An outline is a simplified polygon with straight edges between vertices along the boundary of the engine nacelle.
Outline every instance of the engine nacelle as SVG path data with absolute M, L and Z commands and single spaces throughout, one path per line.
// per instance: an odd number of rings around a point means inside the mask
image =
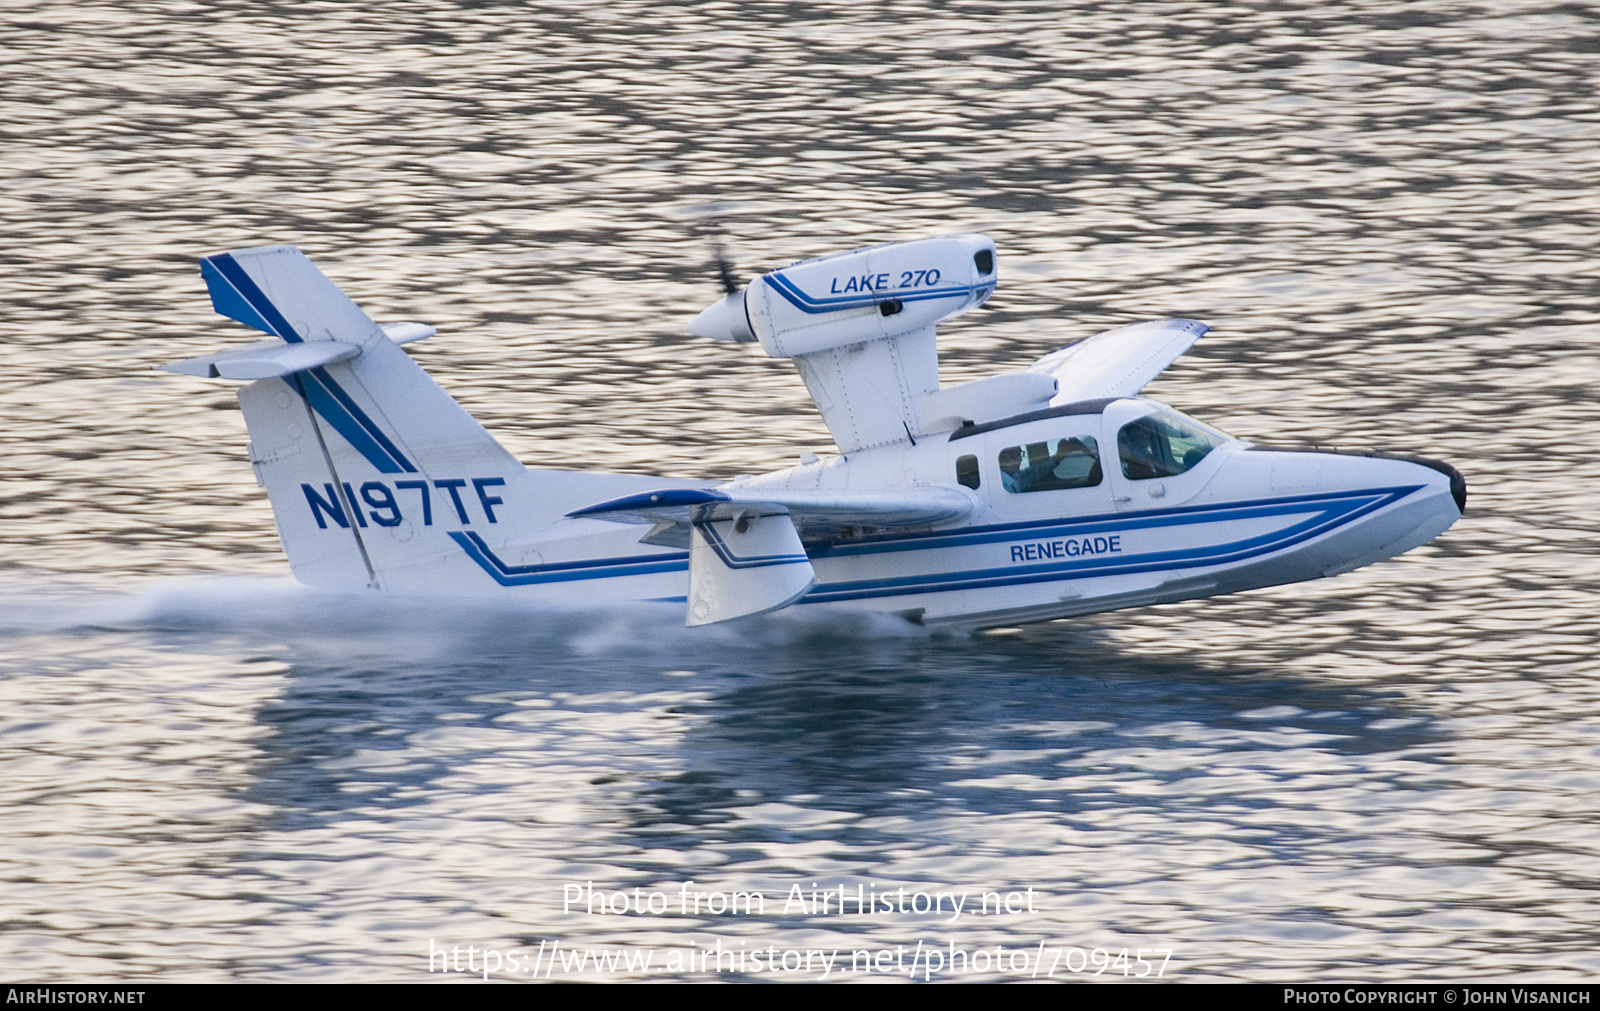
M 993 293 L 997 278 L 994 242 L 985 235 L 969 234 L 882 245 L 801 262 L 767 273 L 700 314 L 688 327 L 695 334 L 721 340 L 758 341 L 772 357 L 793 357 L 922 330 L 978 306 Z
M 840 450 L 845 453 L 907 440 L 969 420 L 998 417 L 1047 402 L 1056 387 L 1051 377 L 999 377 L 947 390 L 940 390 L 935 325 L 983 303 L 993 292 L 997 281 L 994 243 L 986 235 L 966 234 L 877 246 L 799 263 L 766 274 L 701 313 L 688 327 L 696 335 L 731 341 L 758 341 L 770 356 L 792 359 Z

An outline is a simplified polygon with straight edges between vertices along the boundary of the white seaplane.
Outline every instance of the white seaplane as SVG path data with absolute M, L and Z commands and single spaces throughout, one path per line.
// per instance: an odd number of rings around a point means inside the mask
M 206 256 L 200 263 L 216 311 L 271 335 L 272 339 L 163 366 L 171 372 L 249 382 L 239 390 L 255 473 L 270 497 L 283 547 L 298 579 L 320 587 L 413 594 L 498 595 L 565 602 L 682 601 L 693 626 L 801 605 L 830 605 L 891 612 L 925 623 L 986 628 L 1215 595 L 1339 574 L 1425 544 L 1461 517 L 1466 483 L 1449 464 L 1367 452 L 1264 449 L 1137 394 L 1208 329 L 1195 320 L 1157 320 L 1110 330 L 1048 354 L 1024 369 L 941 388 L 935 326 L 986 301 L 998 282 L 995 246 L 987 236 L 966 234 L 884 245 L 792 264 L 739 287 L 724 270 L 729 295 L 699 315 L 688 329 L 708 339 L 757 342 L 769 356 L 793 359 L 840 452 L 763 475 L 724 482 L 524 468 L 399 347 L 435 332 L 423 323 L 376 324 L 293 246 L 258 247 Z

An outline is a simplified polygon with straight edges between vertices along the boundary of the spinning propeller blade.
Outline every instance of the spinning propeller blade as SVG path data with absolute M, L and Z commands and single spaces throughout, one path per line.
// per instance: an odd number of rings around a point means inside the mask
M 738 291 L 740 287 L 733 270 L 731 262 L 726 255 L 719 234 L 714 232 L 711 241 L 714 263 L 725 294 L 731 295 Z
M 717 214 L 734 208 L 739 205 L 723 202 L 686 208 L 681 213 L 690 216 L 689 232 L 696 237 L 705 236 L 709 241 L 712 254 L 712 263 L 725 295 L 732 295 L 741 289 L 732 261 L 727 254 L 724 241 L 728 233 L 720 225 Z

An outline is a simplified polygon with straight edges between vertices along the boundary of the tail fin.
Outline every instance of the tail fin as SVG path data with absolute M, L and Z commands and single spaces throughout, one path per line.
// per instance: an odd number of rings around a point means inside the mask
M 283 546 L 299 580 L 336 589 L 365 587 L 432 592 L 486 592 L 497 588 L 474 549 L 516 541 L 620 486 L 610 475 L 528 471 L 418 366 L 396 342 L 417 336 L 415 329 L 388 335 L 293 246 L 242 249 L 203 258 L 202 271 L 217 311 L 280 339 L 168 366 L 171 371 L 257 380 L 239 391 L 258 481 L 268 491 Z

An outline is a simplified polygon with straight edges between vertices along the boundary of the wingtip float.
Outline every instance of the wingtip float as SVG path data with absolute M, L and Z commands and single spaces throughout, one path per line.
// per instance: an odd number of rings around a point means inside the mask
M 1051 353 L 1023 369 L 943 388 L 939 380 L 936 325 L 983 303 L 998 283 L 994 243 L 980 234 L 890 244 L 807 261 L 762 275 L 698 315 L 689 328 L 705 338 L 758 343 L 770 356 L 793 359 L 841 453 L 728 483 L 524 468 L 399 347 L 434 332 L 423 323 L 376 324 L 293 246 L 246 248 L 203 258 L 202 271 L 218 312 L 269 334 L 272 339 L 166 366 L 183 374 L 248 381 L 239 391 L 257 480 L 267 489 L 285 551 L 298 579 L 317 586 L 417 594 L 502 595 L 569 601 L 681 600 L 692 626 L 814 603 L 899 613 L 923 622 L 985 628 L 1188 599 L 1333 575 L 1424 545 L 1460 518 L 1466 490 L 1459 471 L 1435 461 L 1362 453 L 1265 450 L 1137 394 L 1207 330 L 1196 320 L 1155 320 L 1107 331 Z

